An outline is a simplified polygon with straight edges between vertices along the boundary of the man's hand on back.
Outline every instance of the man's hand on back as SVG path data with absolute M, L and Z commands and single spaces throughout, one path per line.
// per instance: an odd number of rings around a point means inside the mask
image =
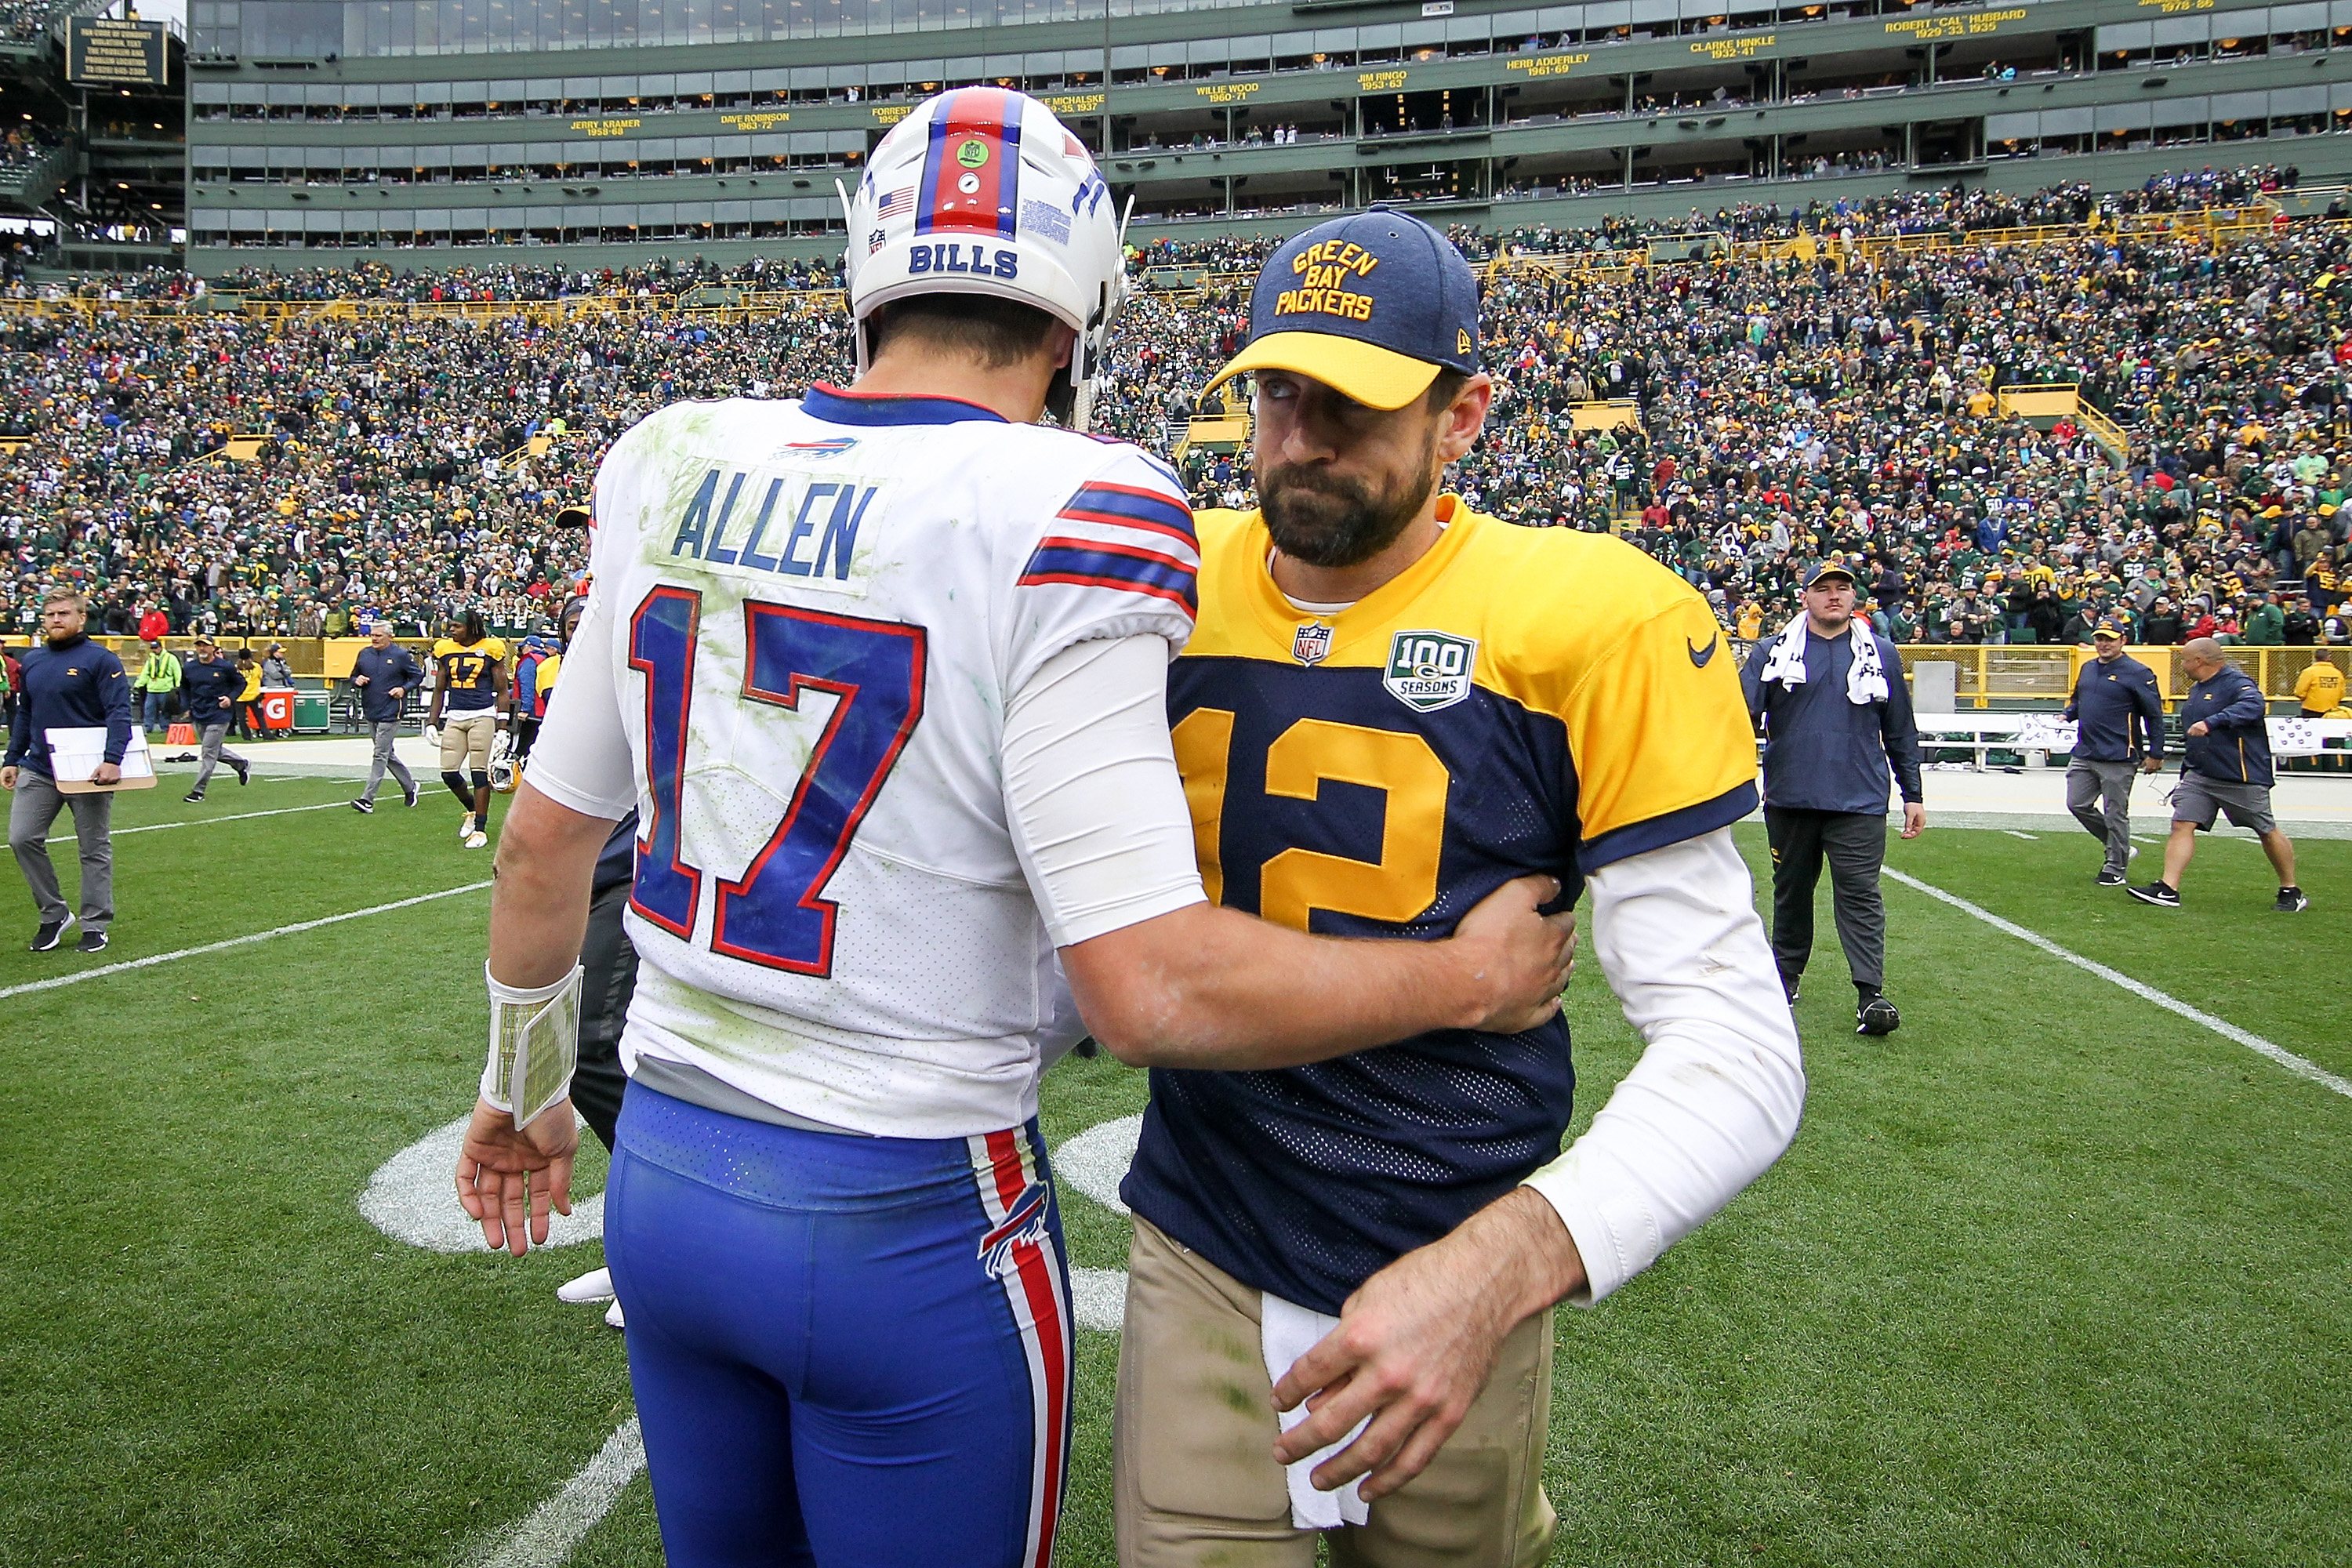
M 1349 1446 L 1315 1468 L 1313 1483 L 1326 1491 L 1369 1474 L 1359 1492 L 1368 1502 L 1396 1490 L 1423 1470 L 1461 1424 L 1486 1384 L 1504 1340 L 1519 1322 L 1581 1287 L 1586 1276 L 1580 1252 L 1549 1200 L 1524 1186 L 1490 1205 L 1442 1239 L 1406 1254 L 1369 1279 L 1343 1305 L 1340 1324 L 1297 1360 L 1273 1390 L 1276 1409 L 1287 1410 L 1306 1400 L 1313 1415 L 1276 1440 L 1276 1458 L 1285 1466 L 1336 1442 L 1369 1415 L 1371 1423 Z
M 1570 977 L 1575 942 L 1575 919 L 1572 910 L 1538 918 L 1535 911 L 1559 893 L 1559 883 L 1548 876 L 1527 876 L 1508 881 L 1469 910 L 1457 923 L 1450 943 L 1469 959 L 1478 978 L 1494 980 L 1499 988 L 1494 1007 L 1468 1026 L 1493 1033 L 1517 1033 L 1539 1026 L 1559 1012 L 1559 998 Z
M 578 1138 L 577 1120 L 568 1098 L 552 1103 L 521 1131 L 515 1127 L 512 1115 L 478 1098 L 456 1167 L 457 1194 L 467 1213 L 482 1226 L 487 1247 L 522 1256 L 530 1246 L 547 1243 L 551 1211 L 570 1215 L 569 1182 Z

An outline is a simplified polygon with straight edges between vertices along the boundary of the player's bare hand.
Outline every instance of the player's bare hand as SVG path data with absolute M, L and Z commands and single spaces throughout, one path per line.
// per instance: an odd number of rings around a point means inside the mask
M 512 1115 L 478 1099 L 456 1166 L 457 1197 L 470 1217 L 481 1224 L 487 1247 L 522 1256 L 530 1246 L 547 1243 L 551 1211 L 570 1215 L 569 1184 L 578 1138 L 577 1120 L 568 1098 L 552 1103 L 521 1131 L 514 1126 Z
M 2186 732 L 2189 736 L 2201 738 L 2210 733 L 2210 726 L 2204 721 L 2200 721 L 2189 726 Z
M 1538 1026 L 1556 1015 L 1571 971 L 1576 932 L 1572 910 L 1546 917 L 1538 912 L 1542 904 L 1559 896 L 1560 885 L 1549 876 L 1521 877 L 1503 885 L 1466 913 L 1457 924 L 1452 942 L 1469 967 L 1480 1012 L 1469 1026 L 1487 1032 L 1516 1033 Z
M 1905 803 L 1903 814 L 1903 826 L 1900 831 L 1900 837 L 1906 840 L 1917 837 L 1924 830 L 1927 825 L 1927 817 L 1924 804 L 1916 802 Z
M 90 782 L 95 784 L 111 784 L 120 782 L 121 776 L 120 765 L 101 761 L 93 770 Z
M 2150 755 L 2143 760 L 2142 768 L 2145 773 L 2152 774 L 2160 772 L 2164 763 L 2160 757 Z
M 16 786 L 19 770 L 14 766 L 0 768 L 0 788 L 14 790 Z
M 1481 1211 L 1449 1236 L 1405 1255 L 1370 1278 L 1343 1305 L 1340 1324 L 1293 1364 L 1273 1390 L 1276 1409 L 1289 1410 L 1305 1399 L 1312 1414 L 1276 1440 L 1276 1458 L 1286 1465 L 1338 1441 L 1369 1416 L 1370 1424 L 1349 1446 L 1317 1467 L 1311 1479 L 1328 1491 L 1366 1475 L 1360 1495 L 1369 1501 L 1398 1489 L 1423 1469 L 1461 1424 L 1485 1386 L 1504 1341 L 1520 1321 L 1583 1284 L 1581 1258 L 1549 1201 L 1531 1189 L 1520 1188 Z

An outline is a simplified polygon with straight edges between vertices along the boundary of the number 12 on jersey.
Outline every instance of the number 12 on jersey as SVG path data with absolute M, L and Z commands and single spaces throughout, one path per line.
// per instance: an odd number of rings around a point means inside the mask
M 831 974 L 836 905 L 821 895 L 922 714 L 927 638 L 921 626 L 820 613 L 767 602 L 744 603 L 745 674 L 740 700 L 798 711 L 803 691 L 829 692 L 837 699 L 776 829 L 738 880 L 721 880 L 714 902 L 709 945 L 712 952 L 787 972 L 823 977 Z M 630 618 L 629 665 L 645 677 L 647 787 L 652 802 L 640 838 L 631 903 L 646 920 L 690 942 L 697 928 L 702 872 L 684 858 L 681 814 L 701 608 L 698 592 L 663 584 L 651 590 Z

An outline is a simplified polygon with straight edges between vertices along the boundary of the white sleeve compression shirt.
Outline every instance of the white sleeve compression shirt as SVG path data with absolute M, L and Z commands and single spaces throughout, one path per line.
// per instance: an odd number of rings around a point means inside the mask
M 1755 905 L 1750 878 L 1727 828 L 1612 863 L 1592 873 L 1592 949 L 1629 1021 L 1647 1046 L 1581 1138 L 1527 1182 L 1555 1205 L 1581 1255 L 1589 1280 L 1570 1300 L 1583 1305 L 1608 1295 L 1725 1205 L 1778 1159 L 1796 1132 L 1806 1090 L 1799 1042 Z
M 1205 900 L 1188 807 L 1175 763 L 1166 714 L 1167 642 L 1154 634 L 1077 643 L 1048 659 L 1007 704 L 1002 752 L 1004 790 L 1015 849 L 1055 947 L 1066 947 Z

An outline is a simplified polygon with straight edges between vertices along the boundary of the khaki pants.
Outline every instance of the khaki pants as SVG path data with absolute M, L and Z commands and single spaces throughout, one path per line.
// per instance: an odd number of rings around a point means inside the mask
M 440 733 L 441 765 L 444 771 L 486 773 L 497 722 L 495 711 L 487 710 L 463 713 L 444 713 Z
M 1137 1218 L 1118 1364 L 1116 1426 L 1116 1532 L 1120 1568 L 1313 1568 L 1318 1532 L 1292 1529 L 1284 1473 L 1271 1452 L 1279 1431 L 1260 1343 L 1260 1294 Z M 1487 1386 L 1433 1463 L 1400 1492 L 1371 1504 L 1369 1524 L 1328 1531 L 1331 1568 L 1534 1568 L 1548 1553 L 1557 1518 L 1540 1486 L 1551 1388 L 1553 1322 L 1548 1310 L 1522 1323 L 1507 1338 Z

